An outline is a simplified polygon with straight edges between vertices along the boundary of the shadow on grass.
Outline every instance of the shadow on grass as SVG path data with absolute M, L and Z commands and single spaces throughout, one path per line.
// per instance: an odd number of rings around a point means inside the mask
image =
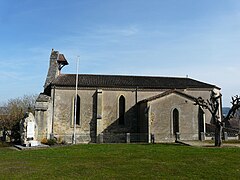
M 156 146 L 158 145 L 169 146 L 190 146 L 190 145 L 183 143 L 176 143 L 172 142 L 170 143 L 142 143 L 137 145 L 151 146 L 157 145 Z

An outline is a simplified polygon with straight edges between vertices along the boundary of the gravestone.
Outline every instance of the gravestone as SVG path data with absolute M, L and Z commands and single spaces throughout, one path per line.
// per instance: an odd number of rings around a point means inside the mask
M 37 123 L 36 125 L 35 119 L 32 113 L 31 112 L 27 112 L 25 115 L 25 116 L 20 122 L 20 126 L 21 144 L 23 146 L 37 146 L 39 145 L 38 141 L 36 141 L 36 129 Z
M 130 138 L 130 133 L 127 133 L 126 136 L 126 143 L 130 143 L 131 139 L 130 140 L 131 136 Z
M 31 122 L 27 122 L 27 139 L 29 139 L 33 140 L 35 135 L 35 122 L 33 121 L 29 121 Z

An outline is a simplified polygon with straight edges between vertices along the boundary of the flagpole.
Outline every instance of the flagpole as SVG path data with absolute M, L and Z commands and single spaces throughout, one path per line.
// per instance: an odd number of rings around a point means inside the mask
M 79 62 L 80 58 L 81 57 L 77 56 L 76 65 L 76 73 L 77 71 L 76 76 L 76 85 L 75 94 L 75 98 L 74 113 L 74 125 L 73 140 L 73 144 L 76 144 L 76 126 L 77 110 L 77 103 L 78 97 L 77 99 L 78 93 L 78 78 Z

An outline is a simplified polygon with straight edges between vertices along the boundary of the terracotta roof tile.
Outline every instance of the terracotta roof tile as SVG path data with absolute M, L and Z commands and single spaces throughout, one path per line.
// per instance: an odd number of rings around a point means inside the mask
M 50 96 L 47 95 L 43 93 L 40 93 L 37 99 L 36 98 L 36 102 L 48 102 L 50 100 Z
M 58 59 L 57 58 L 58 63 L 66 65 L 68 65 L 68 61 L 66 59 L 63 54 L 59 54 Z
M 219 87 L 192 79 L 188 78 L 168 77 L 141 76 L 132 76 L 110 75 L 95 75 L 79 74 L 78 81 L 78 86 L 80 87 L 113 88 L 113 87 L 120 88 L 137 88 L 148 89 L 176 89 L 197 88 L 216 88 L 220 89 Z M 58 86 L 69 87 L 74 87 L 75 85 L 76 78 L 76 74 L 61 74 L 53 81 L 52 85 Z

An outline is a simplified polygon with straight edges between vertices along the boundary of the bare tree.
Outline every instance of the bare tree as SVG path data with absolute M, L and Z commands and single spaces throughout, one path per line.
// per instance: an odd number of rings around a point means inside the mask
M 219 113 L 219 108 L 221 105 L 219 99 L 221 98 L 221 94 L 219 95 L 218 95 L 213 91 L 212 91 L 210 96 L 210 100 L 205 100 L 200 97 L 196 99 L 195 104 L 196 105 L 198 105 L 203 108 L 208 110 L 211 114 L 211 121 L 212 123 L 215 127 L 215 146 L 221 146 L 222 142 L 222 138 L 221 140 L 222 134 L 223 122 L 225 122 L 229 121 L 230 118 L 233 117 L 237 110 L 238 109 L 240 108 L 240 97 L 237 95 L 233 97 L 232 98 L 232 106 L 229 111 L 226 117 L 223 117 L 224 116 L 223 115 Z M 221 116 L 223 119 L 221 122 Z
M 227 115 L 226 116 L 225 118 L 224 116 L 224 122 L 226 122 L 230 120 L 235 114 L 240 107 L 240 98 L 237 94 L 236 96 L 232 97 L 232 101 L 231 103 L 232 105 Z
M 0 116 L 0 129 L 4 131 L 2 132 L 7 132 L 5 131 L 10 130 L 12 131 L 11 136 L 12 138 L 17 139 L 19 127 L 19 123 L 20 121 L 24 116 L 27 111 L 34 112 L 34 106 L 37 95 L 24 95 L 23 97 L 11 99 L 6 103 L 5 104 L 4 106 L 6 110 L 6 114 L 4 116 Z M 6 134 L 2 135 L 5 136 L 6 136 Z

